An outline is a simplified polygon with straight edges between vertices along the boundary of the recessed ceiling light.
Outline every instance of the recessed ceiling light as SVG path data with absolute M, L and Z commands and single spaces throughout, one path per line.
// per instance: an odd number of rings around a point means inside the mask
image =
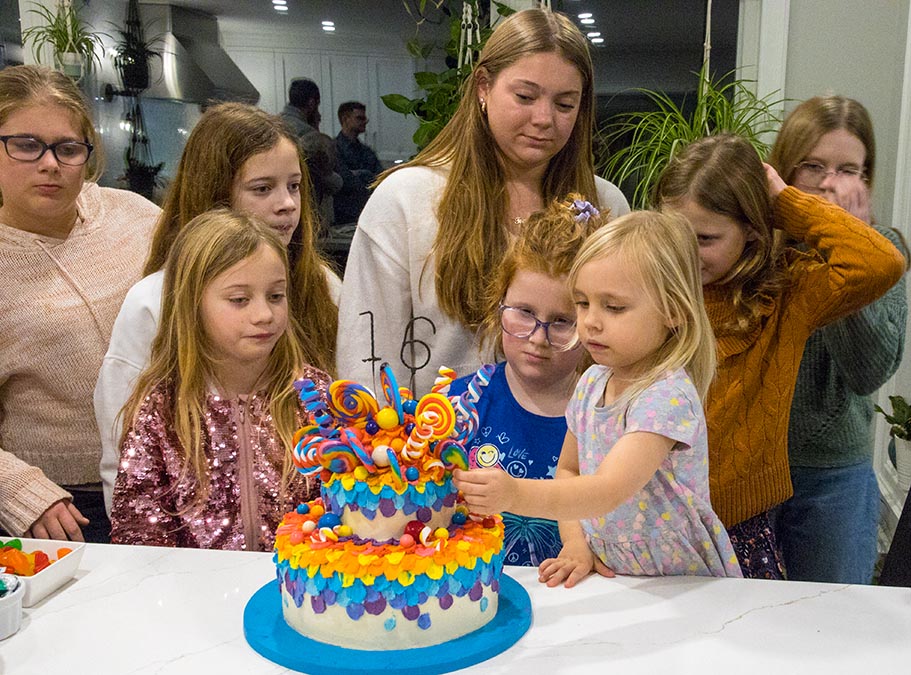
M 594 44 L 600 44 L 604 42 L 604 39 L 599 37 L 595 38 L 592 38 L 591 41 Z
M 287 12 L 289 8 L 285 5 L 275 5 L 274 8 L 276 11 L 283 12 Z
M 588 19 L 582 19 L 581 18 L 580 23 L 586 25 L 591 25 L 595 23 L 595 20 L 591 18 L 586 18 Z
M 287 4 L 287 0 L 272 0 L 272 4 L 275 5 L 285 5 Z
M 588 32 L 587 35 L 590 38 L 596 38 L 601 36 L 601 32 Z
M 323 25 L 322 27 L 324 31 L 329 32 L 334 32 L 336 29 L 334 25 Z
M 588 19 L 592 18 L 593 14 L 591 13 L 582 13 L 578 14 L 578 19 Z

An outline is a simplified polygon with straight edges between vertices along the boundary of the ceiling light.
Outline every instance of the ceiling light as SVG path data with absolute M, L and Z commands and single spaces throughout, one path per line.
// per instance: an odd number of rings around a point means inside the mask
M 287 4 L 287 0 L 272 0 L 272 4 L 275 5 L 285 5 Z
M 274 8 L 276 11 L 283 12 L 287 12 L 289 8 L 285 5 L 275 5 Z
M 336 29 L 334 25 L 323 25 L 322 27 L 324 31 L 329 32 L 334 32 Z
M 577 15 L 579 19 L 589 19 L 593 17 L 592 13 L 581 13 Z
M 601 32 L 588 32 L 586 37 L 592 38 L 596 38 L 601 36 Z
M 594 44 L 600 44 L 604 42 L 604 39 L 599 37 L 595 38 L 592 38 L 591 41 Z
M 581 18 L 580 23 L 586 25 L 591 25 L 595 23 L 595 20 L 591 18 L 586 18 L 588 19 L 582 19 Z
M 330 20 L 325 20 L 320 23 L 324 26 L 334 26 L 334 22 Z

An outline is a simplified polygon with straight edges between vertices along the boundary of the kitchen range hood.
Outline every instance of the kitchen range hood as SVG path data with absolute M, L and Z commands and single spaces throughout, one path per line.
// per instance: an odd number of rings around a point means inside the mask
M 204 104 L 215 101 L 239 101 L 255 104 L 259 101 L 259 93 L 218 43 L 217 18 L 206 13 L 173 5 L 141 3 L 141 12 L 147 36 L 161 35 L 161 41 L 153 47 L 161 52 L 160 69 L 156 59 L 152 61 L 151 82 L 149 89 L 143 92 L 143 97 L 174 100 Z

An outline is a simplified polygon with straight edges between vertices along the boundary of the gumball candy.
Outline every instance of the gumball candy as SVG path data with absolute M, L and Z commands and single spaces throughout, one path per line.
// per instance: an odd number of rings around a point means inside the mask
M 302 524 L 301 529 L 305 534 L 309 534 L 315 530 L 317 526 L 315 521 L 306 521 Z
M 418 404 L 418 401 L 414 399 L 410 399 L 403 402 L 403 412 L 410 415 L 414 415 L 416 409 Z
M 354 471 L 354 476 L 357 480 L 362 481 L 368 477 L 369 473 L 366 468 L 362 466 L 357 466 Z
M 326 513 L 321 516 L 318 522 L 318 527 L 322 528 L 326 527 L 331 529 L 341 524 L 341 520 L 337 514 L 331 513 Z
M 290 544 L 295 545 L 299 544 L 304 540 L 305 536 L 305 532 L 302 530 L 296 530 L 291 532 L 289 536 Z
M 415 424 L 411 422 L 408 422 L 410 423 L 406 424 L 404 429 L 405 433 L 410 435 L 414 429 L 415 428 Z
M 380 445 L 373 449 L 371 456 L 375 465 L 378 467 L 385 467 L 389 466 L 388 452 L 392 449 L 385 445 Z
M 405 548 L 409 548 L 415 546 L 415 540 L 413 536 L 407 533 L 403 534 L 399 541 L 401 547 Z
M 369 434 L 373 435 L 380 431 L 380 427 L 378 423 L 377 423 L 375 419 L 371 419 L 365 424 L 365 429 Z
M 393 408 L 385 407 L 377 413 L 376 420 L 379 427 L 385 430 L 389 430 L 394 428 L 399 425 L 399 416 Z
M 310 509 L 309 505 L 305 503 L 302 503 L 298 505 L 296 510 L 298 514 L 305 514 L 309 513 Z
M 418 480 L 420 474 L 417 468 L 413 466 L 408 467 L 405 473 L 405 476 L 408 481 L 414 481 Z
M 459 526 L 464 525 L 467 521 L 467 516 L 464 512 L 456 511 L 453 515 L 451 521 L 455 525 Z
M 404 530 L 404 534 L 410 536 L 416 541 L 420 535 L 421 531 L 425 528 L 425 524 L 419 520 L 413 520 L 406 524 Z
M 325 510 L 323 506 L 319 504 L 313 504 L 310 511 L 314 518 L 318 518 L 324 514 Z
M 336 531 L 340 537 L 349 537 L 353 535 L 353 531 L 351 527 L 345 524 L 338 526 Z
M 433 531 L 434 538 L 443 540 L 448 539 L 449 533 L 447 529 L 442 527 L 440 527 Z

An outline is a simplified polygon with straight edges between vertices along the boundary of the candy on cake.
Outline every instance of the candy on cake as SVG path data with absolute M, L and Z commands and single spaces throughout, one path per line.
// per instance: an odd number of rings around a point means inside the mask
M 315 640 L 354 649 L 383 650 L 423 647 L 458 638 L 487 624 L 496 615 L 502 566 L 503 526 L 500 517 L 469 514 L 452 482 L 452 469 L 468 467 L 464 445 L 473 438 L 478 428 L 477 401 L 493 370 L 488 365 L 478 370 L 465 394 L 450 398 L 446 393 L 456 373 L 443 367 L 431 392 L 416 400 L 408 389 L 398 386 L 388 364 L 382 364 L 380 375 L 384 405 L 367 387 L 345 379 L 331 384 L 327 406 L 311 381 L 299 382 L 299 391 L 312 422 L 296 434 L 293 458 L 300 473 L 321 475 L 321 497 L 286 514 L 276 532 L 275 559 L 285 621 L 298 632 Z

